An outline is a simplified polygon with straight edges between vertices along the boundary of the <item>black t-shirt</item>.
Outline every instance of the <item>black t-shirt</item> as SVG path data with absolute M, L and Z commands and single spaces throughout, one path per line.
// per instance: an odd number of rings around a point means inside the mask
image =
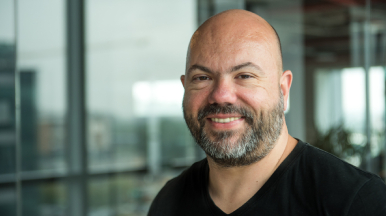
M 265 215 L 281 216 L 285 215 L 308 216 L 320 215 L 331 216 L 386 216 L 386 185 L 378 176 L 361 170 L 347 163 L 332 155 L 299 140 L 294 149 L 257 193 L 243 205 L 229 215 L 236 216 Z M 148 216 L 188 216 L 193 215 L 198 216 L 213 215 L 217 216 L 228 215 L 216 206 L 210 197 L 208 190 L 208 181 L 209 167 L 206 159 L 194 164 L 177 177 L 169 181 L 158 194 L 154 200 L 149 211 Z

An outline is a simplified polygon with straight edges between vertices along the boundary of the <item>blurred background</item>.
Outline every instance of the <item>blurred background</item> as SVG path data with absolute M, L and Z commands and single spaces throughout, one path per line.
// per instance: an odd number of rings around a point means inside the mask
M 0 0 L 0 216 L 109 216 L 146 215 L 153 198 L 164 184 L 194 162 L 204 158 L 205 154 L 195 145 L 183 120 L 181 107 L 183 91 L 179 78 L 184 72 L 187 47 L 191 36 L 197 27 L 212 15 L 233 8 L 245 9 L 261 15 L 276 28 L 282 42 L 284 69 L 292 70 L 294 78 L 290 94 L 290 106 L 285 115 L 290 134 L 336 155 L 354 165 L 386 178 L 385 110 L 386 28 L 386 2 L 381 0 L 144 0 Z

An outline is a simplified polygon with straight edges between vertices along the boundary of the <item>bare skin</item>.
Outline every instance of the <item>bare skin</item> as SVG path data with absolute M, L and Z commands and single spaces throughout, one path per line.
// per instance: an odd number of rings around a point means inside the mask
M 264 111 L 271 110 L 279 101 L 279 92 L 282 92 L 284 100 L 284 108 L 286 109 L 292 78 L 292 72 L 288 70 L 283 72 L 280 51 L 275 33 L 269 24 L 263 19 L 255 14 L 241 10 L 231 10 L 219 14 L 206 21 L 193 35 L 189 48 L 186 73 L 180 78 L 185 89 L 184 102 L 186 112 L 196 117 L 199 109 L 209 104 L 231 104 L 248 107 L 257 111 Z M 297 144 L 297 140 L 290 136 L 283 116 L 284 123 L 279 137 L 276 141 L 274 147 L 267 156 L 260 160 L 247 166 L 231 167 L 223 167 L 216 164 L 211 157 L 207 156 L 209 165 L 209 194 L 216 205 L 224 212 L 228 214 L 236 210 L 251 198 L 266 182 L 282 162 L 289 154 Z M 205 132 L 227 130 L 244 131 L 247 125 L 243 118 L 227 123 L 215 123 L 208 119 L 204 127 Z M 231 114 L 219 114 L 209 118 L 230 118 L 239 116 Z M 237 134 L 230 139 L 236 140 L 239 138 Z

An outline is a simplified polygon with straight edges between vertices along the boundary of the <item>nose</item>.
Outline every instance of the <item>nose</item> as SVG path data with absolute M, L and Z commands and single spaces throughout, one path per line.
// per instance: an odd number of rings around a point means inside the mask
M 235 103 L 237 99 L 235 86 L 234 85 L 231 81 L 224 78 L 221 78 L 214 83 L 214 86 L 209 96 L 208 101 L 211 105 L 216 103 L 222 105 L 234 104 Z

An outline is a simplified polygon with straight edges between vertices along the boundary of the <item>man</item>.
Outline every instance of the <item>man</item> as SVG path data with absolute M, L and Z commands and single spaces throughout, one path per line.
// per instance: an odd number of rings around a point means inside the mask
M 292 137 L 288 134 L 284 114 L 293 76 L 290 70 L 282 72 L 282 64 L 280 42 L 275 30 L 262 18 L 252 13 L 241 10 L 229 10 L 212 17 L 199 27 L 192 37 L 188 50 L 186 72 L 181 78 L 185 91 L 183 103 L 184 117 L 189 128 L 198 145 L 206 152 L 207 158 L 194 164 L 179 176 L 169 181 L 159 193 L 152 204 L 148 215 L 244 215 L 334 215 L 338 216 L 351 215 L 386 215 L 386 186 L 380 178 L 374 175 L 360 170 L 325 152 Z

